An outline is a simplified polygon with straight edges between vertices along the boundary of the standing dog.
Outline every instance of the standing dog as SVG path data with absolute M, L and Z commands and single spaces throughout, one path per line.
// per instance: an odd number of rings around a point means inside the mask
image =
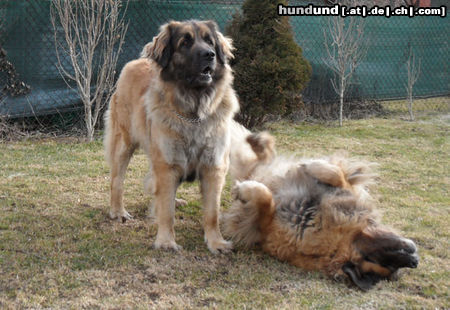
M 216 24 L 211 21 L 191 21 L 182 22 L 173 21 L 161 26 L 160 32 L 150 43 L 145 46 L 140 59 L 129 62 L 123 68 L 106 114 L 106 130 L 104 140 L 106 156 L 111 168 L 111 204 L 110 217 L 124 220 L 132 218 L 123 205 L 123 183 L 127 166 L 134 151 L 139 147 L 143 148 L 149 158 L 150 172 L 146 183 L 154 197 L 153 201 L 158 229 L 154 248 L 179 249 L 175 241 L 174 225 L 175 197 L 177 187 L 185 180 L 191 181 L 198 178 L 201 183 L 204 211 L 203 227 L 208 248 L 212 253 L 231 250 L 231 243 L 224 240 L 220 232 L 218 220 L 221 194 L 229 164 L 230 140 L 230 124 L 234 115 L 238 110 L 238 102 L 232 86 L 233 76 L 227 60 L 233 57 L 231 41 L 220 33 Z

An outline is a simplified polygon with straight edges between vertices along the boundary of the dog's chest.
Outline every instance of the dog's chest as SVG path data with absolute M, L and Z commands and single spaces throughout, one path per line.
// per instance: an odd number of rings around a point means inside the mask
M 294 199 L 290 201 L 278 204 L 276 213 L 278 218 L 284 223 L 290 226 L 296 233 L 299 239 L 303 238 L 304 231 L 308 228 L 316 225 L 317 206 L 318 202 L 317 197 L 304 197 L 299 199 Z
M 229 136 L 228 132 L 223 132 L 219 130 L 212 124 L 189 124 L 179 130 L 177 139 L 167 139 L 163 138 L 159 141 L 158 145 L 166 163 L 181 166 L 187 175 L 201 165 L 210 166 L 218 166 L 222 164 L 227 150 L 229 146 Z

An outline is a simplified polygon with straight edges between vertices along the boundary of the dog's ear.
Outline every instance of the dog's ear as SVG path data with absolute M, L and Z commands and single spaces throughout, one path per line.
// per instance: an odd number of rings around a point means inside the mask
M 147 57 L 157 62 L 162 68 L 166 68 L 170 61 L 171 57 L 173 53 L 173 48 L 171 44 L 171 39 L 172 33 L 174 28 L 179 25 L 179 22 L 172 21 L 168 23 L 161 26 L 159 34 L 153 38 L 152 42 L 145 45 L 140 57 Z
M 343 265 L 342 270 L 350 279 L 354 284 L 358 286 L 361 290 L 366 291 L 370 289 L 377 283 L 381 280 L 381 277 L 374 273 L 362 273 L 357 266 L 350 262 L 347 262 Z
M 146 44 L 140 54 L 141 58 L 150 58 L 153 48 L 153 42 L 150 42 Z
M 216 42 L 216 52 L 218 59 L 220 63 L 224 64 L 228 62 L 228 58 L 229 59 L 235 58 L 232 52 L 234 48 L 232 44 L 232 39 L 224 36 L 219 30 L 217 25 L 214 21 L 210 20 L 211 21 L 206 21 L 206 24 L 210 29 L 214 35 L 214 38 Z

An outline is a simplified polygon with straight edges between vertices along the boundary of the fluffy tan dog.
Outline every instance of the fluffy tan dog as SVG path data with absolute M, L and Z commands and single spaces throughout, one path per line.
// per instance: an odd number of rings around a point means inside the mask
M 158 230 L 154 246 L 158 248 L 179 249 L 175 241 L 174 225 L 175 197 L 177 188 L 182 181 L 200 179 L 204 210 L 203 224 L 208 248 L 213 252 L 230 250 L 231 244 L 222 238 L 218 221 L 221 192 L 229 166 L 230 138 L 229 126 L 239 106 L 232 85 L 233 76 L 227 60 L 233 56 L 231 41 L 223 36 L 213 21 L 198 21 L 192 20 L 184 22 L 170 22 L 162 26 L 159 34 L 144 48 L 141 59 L 131 61 L 123 68 L 117 84 L 117 89 L 110 102 L 106 117 L 106 130 L 104 140 L 106 156 L 111 168 L 111 205 L 110 216 L 124 221 L 131 218 L 123 205 L 123 183 L 127 166 L 134 151 L 140 146 L 149 157 L 150 171 L 146 184 L 154 196 L 153 202 Z
M 246 246 L 250 246 L 259 243 L 264 251 L 280 259 L 307 270 L 320 270 L 333 277 L 346 276 L 361 289 L 367 290 L 382 279 L 390 278 L 399 268 L 406 267 L 415 268 L 418 264 L 418 257 L 415 244 L 410 240 L 401 237 L 390 229 L 381 225 L 366 186 L 374 178 L 369 165 L 359 161 L 335 157 L 320 159 L 308 159 L 288 158 L 275 155 L 273 138 L 266 133 L 250 135 L 242 126 L 234 125 L 234 144 L 247 140 L 248 144 L 238 149 L 233 149 L 231 158 L 231 171 L 237 183 L 233 190 L 234 203 L 225 215 L 225 231 L 233 240 Z

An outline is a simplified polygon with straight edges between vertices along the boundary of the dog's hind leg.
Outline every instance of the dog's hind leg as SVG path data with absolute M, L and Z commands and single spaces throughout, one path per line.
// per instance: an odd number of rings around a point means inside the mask
M 105 141 L 106 151 L 110 153 L 107 156 L 111 167 L 110 180 L 110 204 L 111 202 L 110 217 L 117 220 L 124 222 L 132 217 L 125 209 L 123 205 L 123 184 L 127 168 L 136 146 L 125 142 L 121 135 L 118 135 L 108 141 Z M 110 145 L 106 145 L 107 142 Z
M 266 164 L 273 160 L 276 155 L 275 146 L 275 140 L 269 133 L 265 132 L 251 134 L 249 131 L 239 124 L 232 123 L 232 139 L 230 159 L 230 174 L 233 180 L 237 180 L 241 181 L 248 180 L 258 165 L 262 164 Z
M 229 172 L 232 180 L 243 180 L 247 179 L 251 173 L 254 166 L 258 159 L 251 147 L 246 141 L 246 138 L 252 133 L 237 122 L 233 121 L 230 126 L 231 138 L 230 163 Z
M 247 137 L 246 140 L 250 145 L 252 149 L 257 157 L 260 163 L 267 163 L 271 161 L 276 155 L 275 146 L 275 141 L 273 137 L 267 132 L 261 132 L 259 133 L 252 134 Z
M 224 220 L 224 227 L 225 233 L 238 243 L 242 244 L 249 247 L 256 243 L 263 241 L 265 237 L 270 231 L 275 212 L 275 205 L 271 192 L 264 184 L 251 180 L 249 181 L 237 182 L 232 189 L 232 193 L 233 203 L 231 208 L 225 213 Z

